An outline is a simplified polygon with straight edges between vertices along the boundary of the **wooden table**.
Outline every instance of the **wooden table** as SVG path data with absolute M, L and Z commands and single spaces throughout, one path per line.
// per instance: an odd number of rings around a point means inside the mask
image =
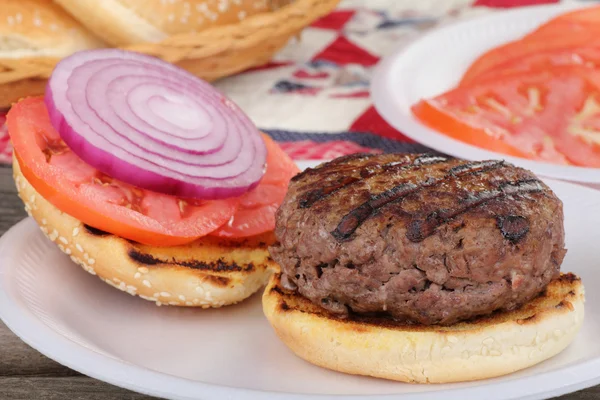
M 19 399 L 65 399 L 76 400 L 119 399 L 126 400 L 151 399 L 150 397 L 130 392 L 93 379 L 80 374 L 47 358 L 25 344 L 0 322 L 0 399 L 6 400 Z M 16 195 L 10 168 L 0 166 L 0 235 L 14 224 L 26 216 L 22 204 Z M 600 386 L 561 397 L 560 400 L 585 400 L 600 399 Z

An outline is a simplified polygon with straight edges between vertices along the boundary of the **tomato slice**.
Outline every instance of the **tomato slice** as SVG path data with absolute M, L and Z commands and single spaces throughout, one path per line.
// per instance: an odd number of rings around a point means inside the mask
M 554 67 L 579 66 L 593 68 L 600 65 L 600 46 L 590 47 L 570 48 L 536 53 L 514 60 L 510 60 L 493 68 L 488 71 L 481 74 L 476 78 L 475 82 L 471 82 L 470 85 L 476 84 L 504 76 L 531 71 L 541 71 L 554 68 Z
M 577 58 L 577 50 L 582 47 L 592 48 L 600 46 L 600 24 L 584 24 L 566 20 L 552 20 L 521 39 L 503 45 L 492 49 L 483 54 L 475 60 L 464 74 L 459 85 L 468 86 L 478 82 L 483 75 L 493 70 L 499 70 L 504 65 L 519 61 L 532 55 L 545 54 L 545 58 L 552 58 L 552 52 L 562 53 L 557 57 L 565 63 L 570 52 L 572 52 L 571 64 L 577 64 L 581 61 Z M 534 58 L 529 62 L 539 62 L 539 58 Z
M 241 199 L 236 198 L 214 201 L 192 201 L 144 190 L 108 177 L 84 162 L 67 147 L 49 121 L 47 110 L 42 98 L 28 98 L 14 105 L 8 115 L 8 128 L 18 162 L 24 176 L 43 197 L 59 209 L 88 225 L 143 244 L 159 246 L 170 246 L 188 243 L 208 234 L 231 219 Z
M 210 235 L 231 238 L 239 238 L 257 235 L 275 229 L 275 213 L 285 197 L 290 179 L 300 171 L 296 165 L 280 147 L 267 135 L 263 135 L 268 151 L 266 173 L 258 186 L 241 197 L 241 201 L 238 209 L 229 222 Z
M 587 30 L 598 30 L 598 23 L 600 23 L 600 6 L 588 7 L 571 11 L 560 15 L 543 24 L 530 34 L 529 36 L 535 36 L 554 35 L 558 32 L 570 31 L 573 32 Z
M 533 72 L 511 75 L 469 87 L 457 88 L 433 99 L 425 100 L 413 106 L 413 113 L 427 125 L 454 138 L 476 146 L 510 155 L 558 164 L 571 164 L 590 167 L 600 167 L 600 72 L 587 68 L 565 67 L 539 72 Z

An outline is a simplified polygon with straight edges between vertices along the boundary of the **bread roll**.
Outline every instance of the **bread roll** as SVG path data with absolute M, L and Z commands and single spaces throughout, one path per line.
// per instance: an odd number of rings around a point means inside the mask
M 99 36 L 112 45 L 119 46 L 145 42 L 158 42 L 171 35 L 202 30 L 212 26 L 223 25 L 239 22 L 249 16 L 269 11 L 274 7 L 271 0 L 101 0 L 55 0 L 76 18 Z
M 61 58 L 79 50 L 101 47 L 104 44 L 61 8 L 49 0 L 2 0 L 0 4 L 0 59 L 19 59 L 35 57 L 52 57 Z
M 38 223 L 43 233 L 57 245 L 59 249 L 70 257 L 73 262 L 115 288 L 161 305 L 166 305 L 213 308 L 237 303 L 247 298 L 264 286 L 276 265 L 269 257 L 267 247 L 274 240 L 272 233 L 237 241 L 206 237 L 188 245 L 169 247 L 155 247 L 138 244 L 113 235 L 88 228 L 82 222 L 59 210 L 41 196 L 31 185 L 22 174 L 15 156 L 13 160 L 14 177 L 18 193 L 31 217 Z
M 333 316 L 303 297 L 282 287 L 278 275 L 274 275 L 263 295 L 264 312 L 280 339 L 298 356 L 318 366 L 350 374 L 363 375 L 411 383 L 446 383 L 470 381 L 502 376 L 537 364 L 561 352 L 573 341 L 584 321 L 584 290 L 581 280 L 572 274 L 566 274 L 551 282 L 543 294 L 516 311 L 493 314 L 487 317 L 447 326 L 400 325 L 387 318 L 360 318 L 352 316 L 344 320 Z

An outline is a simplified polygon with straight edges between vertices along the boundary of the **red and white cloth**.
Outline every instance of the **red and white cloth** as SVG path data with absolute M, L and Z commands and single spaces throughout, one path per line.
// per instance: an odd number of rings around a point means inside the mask
M 238 103 L 260 128 L 271 134 L 294 159 L 326 159 L 350 153 L 366 151 L 426 151 L 385 122 L 373 108 L 369 95 L 369 86 L 374 67 L 380 59 L 423 32 L 452 20 L 492 12 L 494 8 L 514 7 L 545 3 L 556 3 L 560 0 L 343 0 L 335 11 L 304 30 L 299 40 L 293 40 L 267 65 L 220 81 L 214 84 Z M 0 163 L 9 160 L 10 148 L 5 131 L 0 133 Z M 354 133 L 371 134 L 363 139 Z

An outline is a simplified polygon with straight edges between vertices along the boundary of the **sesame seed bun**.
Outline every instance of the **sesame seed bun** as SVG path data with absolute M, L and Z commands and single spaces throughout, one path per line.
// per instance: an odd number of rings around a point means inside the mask
M 49 0 L 3 0 L 0 9 L 0 59 L 15 59 L 48 57 L 61 58 L 69 55 L 76 51 L 99 47 L 104 44 L 61 8 Z
M 336 318 L 295 292 L 288 291 L 281 286 L 278 274 L 274 274 L 263 295 L 264 312 L 279 337 L 296 355 L 318 366 L 350 374 L 363 375 L 411 383 L 446 383 L 478 380 L 501 376 L 535 365 L 561 352 L 571 343 L 582 325 L 584 317 L 584 288 L 579 278 L 572 274 L 566 274 L 551 282 L 545 293 L 516 311 L 495 314 L 491 316 L 449 326 L 400 325 L 383 318 L 363 318 L 352 316 L 347 319 Z
M 200 31 L 212 26 L 231 24 L 238 22 L 249 16 L 269 11 L 274 7 L 273 0 L 220 0 L 216 1 L 202 0 L 173 1 L 153 0 L 54 0 L 90 29 L 109 43 L 116 46 L 126 45 L 145 42 L 157 42 L 175 34 Z
M 154 302 L 158 305 L 171 305 L 209 308 L 234 304 L 246 299 L 265 285 L 272 271 L 277 265 L 270 259 L 267 248 L 275 240 L 272 233 L 238 241 L 207 237 L 188 245 L 169 247 L 154 247 L 131 242 L 122 238 L 88 227 L 78 220 L 59 210 L 40 195 L 21 173 L 15 157 L 13 163 L 14 178 L 19 196 L 25 205 L 25 210 L 39 225 L 43 233 L 77 264 L 91 274 L 95 275 L 108 284 L 127 293 Z

